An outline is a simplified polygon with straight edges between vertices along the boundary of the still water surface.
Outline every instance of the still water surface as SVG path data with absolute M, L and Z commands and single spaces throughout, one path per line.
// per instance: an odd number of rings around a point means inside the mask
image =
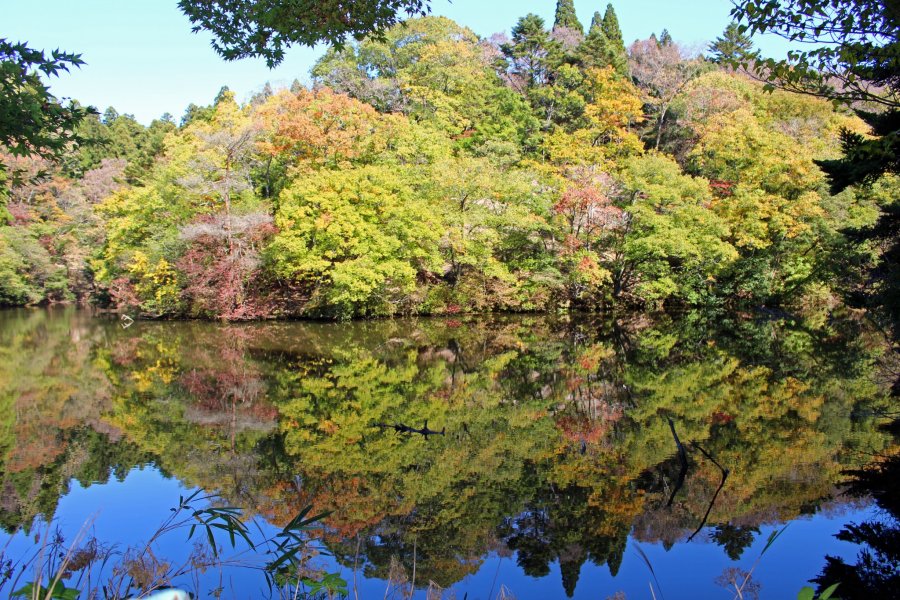
M 841 470 L 860 466 L 890 443 L 870 416 L 886 398 L 876 370 L 881 349 L 877 336 L 850 320 L 814 325 L 775 318 L 688 314 L 678 318 L 609 320 L 566 317 L 504 317 L 324 323 L 223 324 L 199 322 L 137 322 L 126 328 L 117 321 L 70 309 L 0 311 L 0 545 L 9 542 L 7 556 L 24 556 L 48 519 L 70 540 L 87 520 L 90 535 L 122 549 L 145 542 L 183 496 L 200 489 L 220 495 L 222 504 L 241 507 L 263 533 L 275 532 L 306 506 L 329 512 L 316 536 L 311 566 L 340 576 L 364 598 L 401 597 L 415 576 L 416 594 L 462 598 L 608 598 L 620 591 L 626 598 L 732 598 L 722 583 L 755 565 L 771 533 L 789 526 L 757 563 L 751 581 L 765 598 L 790 598 L 823 568 L 825 554 L 853 558 L 859 548 L 833 538 L 845 523 L 872 517 L 874 507 L 840 494 Z M 268 590 L 258 570 L 236 567 L 183 577 L 175 582 L 204 598 L 220 587 L 224 597 L 258 597 Z M 162 537 L 153 551 L 174 561 L 192 551 L 183 530 Z

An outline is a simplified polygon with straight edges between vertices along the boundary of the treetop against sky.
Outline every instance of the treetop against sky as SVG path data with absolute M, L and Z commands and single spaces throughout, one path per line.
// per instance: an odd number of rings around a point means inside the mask
M 189 103 L 207 104 L 224 84 L 230 87 L 241 101 L 261 88 L 266 81 L 288 85 L 295 78 L 308 83 L 310 66 L 325 52 L 325 46 L 290 48 L 282 65 L 270 71 L 262 59 L 248 59 L 226 63 L 211 47 L 209 33 L 192 34 L 190 20 L 179 10 L 176 1 L 122 3 L 110 0 L 75 3 L 57 0 L 34 3 L 0 0 L 3 22 L 0 36 L 15 41 L 27 41 L 32 48 L 64 50 L 81 54 L 87 65 L 50 82 L 53 93 L 60 97 L 70 97 L 103 109 L 112 105 L 121 113 L 130 113 L 145 124 L 167 112 L 179 117 Z M 622 0 L 614 3 L 626 45 L 667 28 L 678 41 L 701 51 L 729 24 L 730 0 L 692 0 L 688 6 L 663 0 Z M 432 13 L 449 17 L 484 37 L 510 30 L 518 18 L 532 11 L 552 24 L 557 2 L 550 0 L 530 0 L 486 2 L 475 0 L 434 0 L 431 4 Z M 607 0 L 575 0 L 575 8 L 582 25 L 589 26 L 592 13 L 605 9 Z M 764 53 L 780 57 L 786 48 L 782 39 L 764 39 L 759 43 Z

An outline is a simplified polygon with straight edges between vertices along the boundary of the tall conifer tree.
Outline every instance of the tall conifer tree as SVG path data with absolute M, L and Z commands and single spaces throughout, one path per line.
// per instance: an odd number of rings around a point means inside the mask
M 710 44 L 709 49 L 713 62 L 720 63 L 725 63 L 733 61 L 743 61 L 749 59 L 752 53 L 753 47 L 753 43 L 748 35 L 741 32 L 737 23 L 730 23 L 723 34 Z
M 660 35 L 658 42 L 660 46 L 669 46 L 674 43 L 673 39 L 667 29 L 663 29 Z
M 556 10 L 554 25 L 553 29 L 566 28 L 571 29 L 583 34 L 584 30 L 583 26 L 578 19 L 575 9 L 573 0 L 558 0 Z
M 500 48 L 510 64 L 514 73 L 522 77 L 529 87 L 545 85 L 548 81 L 552 67 L 557 60 L 559 52 L 559 44 L 552 40 L 541 17 L 531 13 L 519 19 L 511 31 L 511 41 Z
M 595 12 L 588 35 L 580 47 L 578 52 L 580 61 L 584 67 L 599 67 L 612 66 L 616 72 L 623 76 L 627 76 L 628 69 L 627 62 L 627 54 L 619 27 L 617 18 L 611 4 L 608 4 L 605 13 L 602 19 L 599 12 Z
M 617 17 L 612 4 L 608 4 L 605 10 L 602 22 L 602 29 L 607 38 L 613 43 L 622 48 L 622 52 L 625 52 L 624 42 Z
M 591 23 L 589 30 L 589 34 L 598 31 L 602 31 L 602 27 L 603 21 L 602 17 L 599 11 L 595 11 Z

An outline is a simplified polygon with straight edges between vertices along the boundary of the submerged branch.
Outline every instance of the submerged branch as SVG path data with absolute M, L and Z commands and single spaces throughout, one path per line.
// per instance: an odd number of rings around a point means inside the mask
M 692 442 L 692 446 L 698 450 L 717 467 L 721 470 L 722 476 L 720 483 L 713 496 L 709 504 L 702 520 L 700 524 L 687 540 L 689 543 L 701 531 L 706 524 L 710 514 L 719 494 L 724 486 L 730 473 L 729 469 L 723 467 L 716 461 L 714 457 L 695 442 Z
M 666 506 L 671 507 L 675 497 L 683 486 L 688 470 L 688 463 L 685 449 L 678 436 L 673 422 L 671 418 L 667 418 L 669 425 L 671 431 L 678 450 L 678 455 L 681 465 L 681 469 L 675 486 L 669 498 Z

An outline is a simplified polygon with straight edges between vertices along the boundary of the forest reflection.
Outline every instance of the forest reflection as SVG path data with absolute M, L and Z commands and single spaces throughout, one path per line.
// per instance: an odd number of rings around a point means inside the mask
M 76 310 L 0 312 L 0 524 L 5 530 L 28 529 L 39 514 L 52 519 L 58 499 L 73 479 L 85 485 L 123 477 L 133 466 L 151 463 L 190 486 L 202 487 L 276 525 L 284 525 L 306 505 L 330 512 L 321 541 L 342 565 L 360 565 L 365 576 L 388 580 L 416 563 L 416 581 L 447 587 L 476 571 L 490 553 L 513 557 L 528 576 L 547 576 L 558 561 L 566 594 L 572 595 L 587 561 L 618 572 L 628 538 L 671 545 L 688 539 L 705 523 L 702 533 L 735 561 L 758 535 L 761 527 L 850 501 L 839 489 L 842 470 L 864 468 L 874 454 L 896 452 L 891 436 L 877 427 L 890 398 L 880 376 L 884 343 L 855 319 L 835 319 L 817 328 L 786 317 L 689 313 L 678 317 L 608 319 L 541 316 L 374 321 L 333 324 L 304 322 L 230 325 L 201 322 L 138 322 L 129 327 Z M 685 450 L 680 455 L 673 429 Z

